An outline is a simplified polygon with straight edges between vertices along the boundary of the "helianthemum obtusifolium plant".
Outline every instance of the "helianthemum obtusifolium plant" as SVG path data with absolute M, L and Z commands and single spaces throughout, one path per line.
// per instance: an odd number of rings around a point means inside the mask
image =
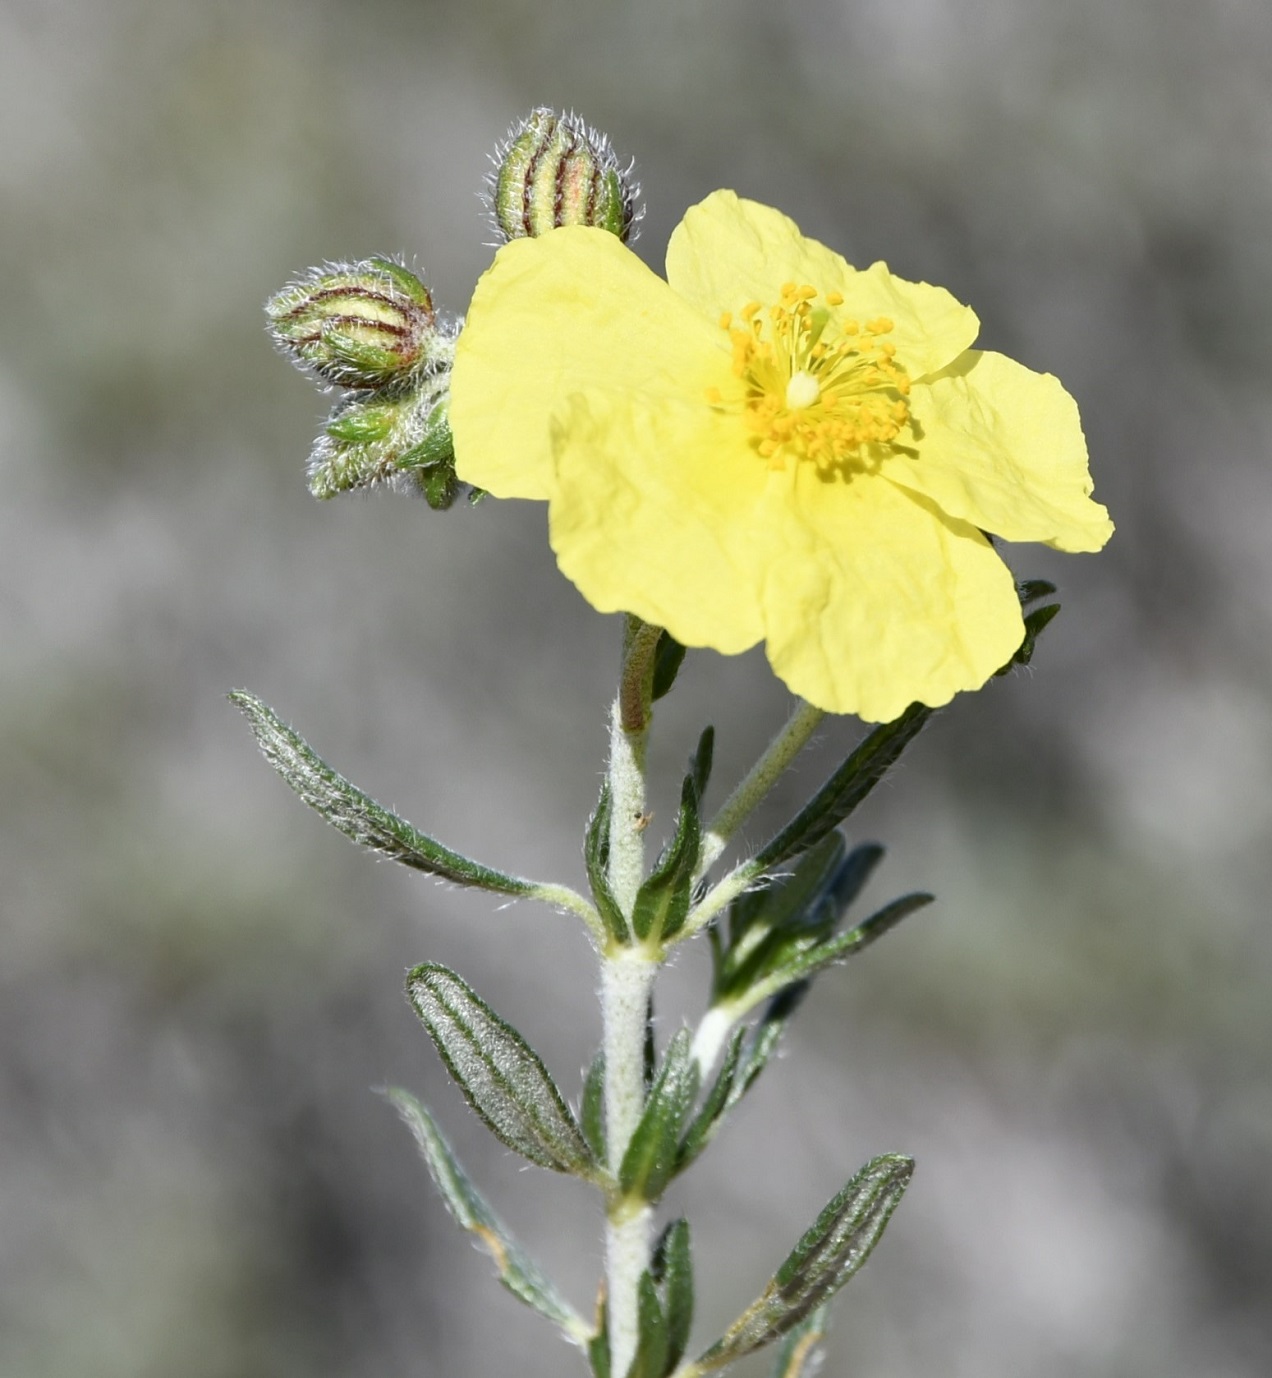
M 606 1213 L 605 1267 L 595 1307 L 576 1311 L 513 1238 L 457 1161 L 430 1111 L 405 1091 L 390 1092 L 453 1216 L 491 1255 L 502 1283 L 582 1349 L 597 1378 L 695 1378 L 772 1345 L 778 1378 L 807 1374 L 826 1329 L 828 1304 L 876 1245 L 911 1176 L 913 1161 L 895 1152 L 870 1158 L 795 1242 L 765 1288 L 722 1335 L 693 1343 L 693 1279 L 688 1221 L 656 1222 L 667 1186 L 698 1159 L 763 1070 L 812 981 L 868 946 L 932 897 L 909 893 L 860 917 L 854 909 L 883 849 L 847 843 L 841 828 L 939 707 L 1031 658 L 1036 637 L 1058 609 L 1050 583 L 1015 581 L 990 537 L 1097 551 L 1113 530 L 1092 492 L 1077 409 L 1058 381 L 974 346 L 978 318 L 943 289 L 895 277 L 882 262 L 858 271 L 772 209 L 719 190 L 688 211 L 670 240 L 663 280 L 625 246 L 641 213 L 630 169 L 580 119 L 538 109 L 500 146 L 487 197 L 501 244 L 461 323 L 441 316 L 418 275 L 386 257 L 304 273 L 266 306 L 278 347 L 340 396 L 310 459 L 310 488 L 318 497 L 385 484 L 447 509 L 460 492 L 547 501 L 551 544 L 562 570 L 597 610 L 626 614 L 606 778 L 583 838 L 587 890 L 509 874 L 461 855 L 376 803 L 327 764 L 262 701 L 235 693 L 268 760 L 302 799 L 363 847 L 444 880 L 508 899 L 537 900 L 584 922 L 600 959 L 601 1042 L 574 1104 L 527 1041 L 456 972 L 425 962 L 408 973 L 406 995 L 469 1104 L 500 1142 L 535 1165 L 578 1178 L 601 1194 Z M 798 701 L 788 721 L 722 803 L 708 806 L 714 730 L 705 728 L 688 762 L 674 824 L 650 863 L 645 762 L 655 703 L 672 689 L 687 646 L 735 654 L 759 643 Z M 728 865 L 730 844 L 828 712 L 876 723 L 794 817 Z M 711 980 L 697 1027 L 676 1030 L 658 1056 L 651 1027 L 655 978 L 676 948 L 699 937 L 711 945 Z

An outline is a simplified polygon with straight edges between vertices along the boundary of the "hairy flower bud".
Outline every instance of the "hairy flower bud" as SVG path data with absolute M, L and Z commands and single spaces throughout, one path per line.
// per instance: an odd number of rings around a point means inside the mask
M 496 169 L 490 180 L 489 200 L 496 227 L 504 239 L 541 235 L 552 228 L 567 225 L 587 225 L 609 230 L 625 242 L 644 211 L 636 206 L 640 188 L 631 177 L 632 165 L 621 166 L 607 138 L 573 115 L 558 115 L 548 108 L 538 108 L 513 128 L 493 159 Z
M 317 498 L 329 498 L 344 492 L 387 485 L 399 491 L 422 494 L 435 510 L 450 507 L 463 486 L 455 476 L 453 443 L 448 419 L 450 367 L 454 346 L 454 325 L 438 336 L 436 366 L 406 383 L 399 382 L 377 391 L 346 394 L 330 416 L 311 453 L 308 472 L 310 490 Z
M 435 365 L 439 332 L 432 298 L 423 283 L 400 263 L 378 256 L 354 264 L 329 264 L 313 270 L 272 297 L 265 307 L 271 332 L 280 349 L 325 382 L 352 389 L 378 389 Z

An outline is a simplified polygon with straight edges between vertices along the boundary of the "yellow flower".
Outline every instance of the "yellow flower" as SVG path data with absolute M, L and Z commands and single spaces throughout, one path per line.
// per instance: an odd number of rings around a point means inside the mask
M 1016 651 L 1024 632 L 1012 576 L 982 532 L 1081 552 L 1099 549 L 1113 531 L 1104 508 L 1091 501 L 1086 449 L 1075 404 L 1053 376 L 1037 374 L 999 354 L 972 350 L 979 319 L 942 288 L 896 279 L 882 262 L 859 272 L 776 211 L 720 190 L 689 211 L 670 239 L 664 282 L 604 229 L 566 227 L 504 245 L 476 289 L 455 356 L 450 411 L 459 477 L 498 496 L 548 500 L 551 544 L 562 570 L 598 610 L 633 612 L 688 644 L 736 654 L 764 640 L 773 670 L 793 691 L 821 709 L 887 722 L 916 700 L 935 707 L 985 682 Z

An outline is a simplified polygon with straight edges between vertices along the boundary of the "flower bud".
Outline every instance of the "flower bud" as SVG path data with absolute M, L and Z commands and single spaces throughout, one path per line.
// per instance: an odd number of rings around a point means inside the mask
M 566 225 L 590 225 L 610 231 L 625 242 L 644 210 L 635 206 L 640 189 L 631 176 L 632 165 L 622 168 L 607 138 L 572 114 L 560 116 L 548 108 L 538 108 L 513 128 L 493 159 L 497 169 L 490 180 L 489 200 L 496 227 L 504 239 L 540 235 L 553 228 Z
M 398 490 L 423 494 L 433 509 L 449 508 L 462 487 L 454 473 L 454 451 L 448 418 L 450 361 L 454 345 L 453 329 L 444 335 L 438 366 L 416 378 L 410 386 L 396 385 L 376 391 L 346 395 L 328 420 L 311 453 L 308 473 L 310 490 L 317 498 L 329 498 L 343 492 L 388 485 Z
M 331 264 L 312 270 L 271 298 L 266 307 L 271 332 L 280 349 L 325 382 L 352 389 L 377 389 L 431 367 L 436 361 L 439 330 L 431 296 L 423 283 L 400 263 L 376 257 L 353 264 Z

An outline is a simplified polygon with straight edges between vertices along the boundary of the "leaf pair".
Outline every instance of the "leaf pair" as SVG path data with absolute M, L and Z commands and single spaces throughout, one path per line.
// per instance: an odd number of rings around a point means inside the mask
M 612 817 L 612 800 L 607 782 L 587 827 L 584 851 L 587 873 L 597 908 L 609 936 L 621 944 L 658 943 L 673 939 L 683 928 L 690 911 L 694 880 L 701 847 L 700 803 L 709 779 L 713 752 L 714 730 L 709 725 L 703 732 L 682 785 L 681 800 L 672 837 L 637 893 L 629 922 L 614 897 L 608 881 L 609 840 Z

